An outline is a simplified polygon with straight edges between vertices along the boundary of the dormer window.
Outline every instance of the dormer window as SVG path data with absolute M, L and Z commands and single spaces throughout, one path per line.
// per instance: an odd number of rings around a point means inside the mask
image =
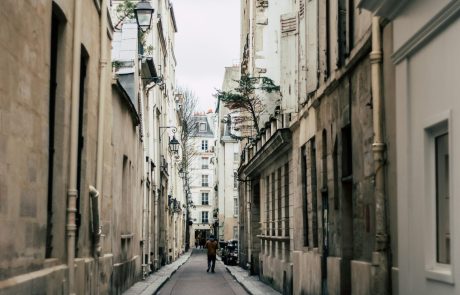
M 207 130 L 207 128 L 206 123 L 200 123 L 199 126 L 199 132 L 206 132 Z

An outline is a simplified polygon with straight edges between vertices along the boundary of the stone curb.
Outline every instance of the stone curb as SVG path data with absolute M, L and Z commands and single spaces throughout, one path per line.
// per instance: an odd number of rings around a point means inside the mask
M 281 295 L 281 294 L 268 285 L 262 282 L 255 276 L 249 276 L 248 272 L 240 267 L 236 266 L 229 266 L 225 265 L 226 270 L 232 275 L 235 279 L 249 294 L 254 295 Z
M 167 265 L 160 269 L 156 272 L 151 275 L 145 280 L 136 283 L 123 293 L 123 295 L 132 295 L 136 294 L 143 295 L 152 295 L 157 293 L 158 291 L 171 277 L 181 266 L 187 262 L 191 255 L 191 250 L 177 260 L 171 264 Z M 144 289 L 142 285 L 146 285 Z

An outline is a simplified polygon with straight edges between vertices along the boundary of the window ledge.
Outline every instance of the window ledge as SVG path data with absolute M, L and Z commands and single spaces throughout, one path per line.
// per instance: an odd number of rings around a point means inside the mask
M 132 239 L 134 237 L 134 233 L 129 233 L 127 234 L 122 234 L 121 237 L 122 240 Z
M 427 268 L 425 271 L 426 278 L 429 280 L 437 281 L 449 284 L 454 284 L 454 279 L 451 266 L 436 266 L 431 268 Z

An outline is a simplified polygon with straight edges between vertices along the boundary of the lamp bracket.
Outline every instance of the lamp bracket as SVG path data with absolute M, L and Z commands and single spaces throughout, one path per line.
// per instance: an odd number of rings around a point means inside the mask
M 161 143 L 161 139 L 164 133 L 167 129 L 172 129 L 173 134 L 177 132 L 177 127 L 175 126 L 160 126 L 159 129 L 161 132 L 161 129 L 165 129 L 160 135 L 160 141 Z

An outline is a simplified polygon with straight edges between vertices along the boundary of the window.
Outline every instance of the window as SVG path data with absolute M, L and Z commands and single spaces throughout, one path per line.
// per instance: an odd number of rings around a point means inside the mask
M 452 284 L 454 283 L 452 259 L 451 258 L 451 234 L 453 225 L 450 221 L 452 206 L 451 207 L 450 188 L 450 142 L 448 124 L 450 112 L 448 112 L 435 119 L 435 123 L 425 129 L 426 133 L 425 142 L 425 185 L 424 190 L 425 194 L 426 212 L 424 216 L 426 220 L 427 249 L 426 253 L 426 274 L 428 278 Z
M 207 128 L 206 123 L 200 123 L 199 126 L 199 131 L 202 132 L 206 132 L 207 130 Z
M 289 163 L 286 163 L 285 165 L 284 172 L 285 170 L 284 179 L 284 187 L 285 205 L 284 209 L 285 211 L 284 217 L 285 219 L 285 236 L 289 236 L 290 234 L 289 214 Z
M 240 153 L 236 152 L 234 154 L 234 161 L 237 162 L 239 161 L 239 154 Z
M 238 216 L 239 214 L 239 209 L 238 198 L 236 197 L 234 197 L 234 213 L 233 211 L 234 216 Z
M 237 226 L 233 226 L 233 239 L 238 240 L 239 238 L 238 232 L 238 228 Z
M 206 151 L 208 150 L 208 141 L 206 140 L 202 140 L 201 145 L 201 150 Z
M 439 263 L 450 264 L 450 234 L 449 211 L 449 159 L 448 138 L 448 134 L 447 132 L 434 137 L 435 147 L 435 184 L 436 190 L 435 194 L 436 202 L 436 261 Z
M 53 208 L 53 191 L 54 165 L 55 135 L 56 103 L 56 89 L 58 85 L 58 69 L 59 65 L 63 66 L 58 59 L 58 52 L 61 48 L 60 44 L 61 40 L 59 33 L 63 26 L 58 16 L 57 8 L 53 2 L 53 7 L 51 25 L 50 63 L 49 95 L 49 123 L 48 152 L 49 150 L 48 159 L 48 184 L 47 215 L 46 248 L 45 257 L 48 258 L 52 257 L 53 245 L 53 213 L 56 208 Z
M 209 205 L 209 193 L 207 192 L 202 192 L 201 195 L 201 204 L 204 205 Z
M 208 212 L 206 211 L 202 211 L 201 214 L 201 219 L 202 223 L 208 224 L 209 223 L 208 216 Z
M 209 167 L 209 158 L 205 157 L 203 157 L 202 160 L 202 169 L 208 169 Z
M 265 192 L 266 198 L 265 196 L 266 206 L 266 210 L 265 214 L 266 218 L 265 227 L 265 235 L 269 236 L 270 235 L 269 228 L 269 218 L 270 206 L 269 208 L 270 202 L 270 181 L 270 177 L 268 176 L 266 176 L 265 183 Z
M 209 186 L 208 179 L 208 175 L 202 175 L 202 185 L 203 187 L 207 187 Z
M 238 186 L 238 174 L 236 170 L 234 172 L 234 188 L 236 189 Z
M 303 238 L 304 244 L 303 242 L 304 247 L 308 247 L 310 246 L 309 239 L 309 223 L 308 221 L 309 217 L 308 210 L 307 187 L 307 167 L 306 146 L 303 146 L 301 150 L 301 175 L 302 191 L 303 217 Z
M 354 11 L 355 9 L 354 0 L 338 0 L 338 46 L 339 48 L 337 64 L 339 67 L 344 65 L 345 58 L 347 58 L 350 52 L 353 47 L 354 39 L 353 41 L 354 33 Z
M 316 157 L 316 145 L 315 140 L 313 137 L 310 142 L 310 174 L 311 178 L 310 182 L 311 188 L 311 192 L 312 214 L 312 221 L 313 247 L 316 248 L 318 247 L 318 221 L 317 212 L 318 208 L 317 203 L 318 203 L 317 199 L 317 180 Z

